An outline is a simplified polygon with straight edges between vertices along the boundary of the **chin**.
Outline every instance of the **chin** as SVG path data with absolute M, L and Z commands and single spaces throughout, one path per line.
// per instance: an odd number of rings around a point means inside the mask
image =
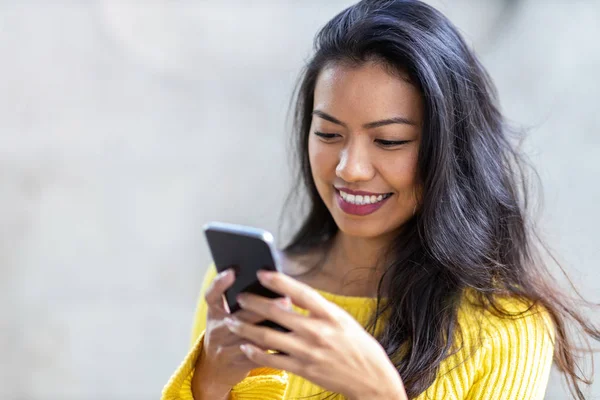
M 367 239 L 376 238 L 388 234 L 389 230 L 385 226 L 386 224 L 380 220 L 373 220 L 369 221 L 365 219 L 369 217 L 358 217 L 361 218 L 365 218 L 362 220 L 353 218 L 346 216 L 342 216 L 336 215 L 334 219 L 340 231 L 346 235 L 354 237 L 358 237 Z

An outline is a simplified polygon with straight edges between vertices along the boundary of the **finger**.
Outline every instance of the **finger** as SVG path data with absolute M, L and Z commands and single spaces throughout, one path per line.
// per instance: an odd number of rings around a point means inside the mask
M 255 324 L 264 320 L 265 318 L 262 314 L 258 314 L 250 310 L 248 310 L 242 309 L 232 314 L 232 316 L 244 322 L 251 324 Z
M 228 329 L 227 330 L 227 331 L 224 335 L 220 337 L 219 341 L 221 346 L 238 346 L 248 341 L 245 339 L 240 337 L 233 333 Z
M 308 325 L 314 322 L 311 318 L 300 314 L 296 312 L 291 308 L 290 299 L 286 298 L 270 299 L 260 296 L 248 293 L 244 293 L 239 295 L 237 299 L 242 308 L 259 316 L 261 320 L 267 319 L 276 323 L 292 331 L 301 336 L 306 336 L 305 333 L 309 332 Z
M 292 278 L 282 273 L 262 270 L 257 273 L 258 278 L 262 285 L 278 293 L 289 296 L 292 302 L 296 305 L 307 310 L 313 315 L 320 317 L 327 317 L 331 315 L 336 311 L 330 302 L 323 297 L 311 287 Z
M 249 360 L 246 355 L 241 349 L 241 345 L 250 345 L 256 348 L 257 346 L 247 341 L 238 341 L 238 342 L 226 345 L 222 345 L 217 348 L 216 355 L 222 359 L 225 363 L 232 364 L 240 365 L 247 364 L 249 368 L 256 367 L 253 361 Z
M 209 309 L 216 309 L 220 310 L 225 311 L 223 297 L 225 290 L 229 288 L 233 283 L 235 279 L 234 273 L 232 269 L 228 269 L 220 273 L 212 282 L 207 291 L 205 295 L 205 299 Z
M 211 328 L 210 333 L 210 341 L 213 345 L 222 346 L 239 345 L 244 339 L 240 337 L 231 331 L 225 323 L 222 320 L 217 322 L 215 326 Z
M 294 374 L 302 376 L 303 361 L 292 356 L 288 356 L 279 354 L 271 354 L 258 347 L 251 344 L 245 344 L 239 346 L 249 360 L 258 365 L 269 367 L 290 372 Z
M 222 346 L 226 346 L 236 344 L 240 345 L 243 339 L 241 338 L 230 330 L 222 319 L 218 320 L 214 320 L 210 328 L 210 334 L 211 340 Z M 265 319 L 266 318 L 246 310 L 244 313 L 238 312 L 232 314 L 239 318 L 238 314 L 245 314 L 247 319 L 245 322 L 253 325 Z
M 226 318 L 225 321 L 230 331 L 242 338 L 262 348 L 281 351 L 295 356 L 306 360 L 309 356 L 308 352 L 310 348 L 305 341 L 299 336 L 280 332 L 270 328 L 262 327 L 248 324 L 233 318 Z

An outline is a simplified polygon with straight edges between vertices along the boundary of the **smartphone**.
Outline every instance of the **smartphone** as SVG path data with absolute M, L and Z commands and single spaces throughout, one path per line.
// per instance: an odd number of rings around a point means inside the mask
M 258 270 L 280 271 L 279 257 L 275 247 L 273 235 L 267 231 L 257 228 L 220 222 L 210 222 L 204 226 L 204 233 L 214 262 L 219 273 L 231 267 L 235 272 L 235 280 L 232 286 L 226 290 L 225 297 L 231 314 L 241 309 L 236 299 L 238 293 L 247 292 L 270 298 L 278 298 L 283 296 L 261 285 L 256 275 Z M 264 320 L 256 325 L 269 327 L 284 332 L 290 332 L 286 328 L 270 320 Z

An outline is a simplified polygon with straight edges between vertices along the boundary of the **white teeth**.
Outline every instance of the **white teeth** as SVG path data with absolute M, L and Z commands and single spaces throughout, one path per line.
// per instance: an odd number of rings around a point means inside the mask
M 378 195 L 380 196 L 373 195 L 369 196 L 355 195 L 349 194 L 343 191 L 339 191 L 340 195 L 344 201 L 353 204 L 357 205 L 374 204 L 379 202 L 385 199 L 390 196 L 384 195 Z

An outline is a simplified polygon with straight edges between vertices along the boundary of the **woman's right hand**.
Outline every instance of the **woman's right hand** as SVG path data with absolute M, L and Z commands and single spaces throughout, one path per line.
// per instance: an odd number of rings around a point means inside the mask
M 199 356 L 195 367 L 195 371 L 192 381 L 192 392 L 195 400 L 212 399 L 228 399 L 230 390 L 238 383 L 248 376 L 250 370 L 258 366 L 249 360 L 241 350 L 239 345 L 249 343 L 234 334 L 227 328 L 224 319 L 230 315 L 224 296 L 225 290 L 231 286 L 235 280 L 234 271 L 230 269 L 221 273 L 214 279 L 205 295 L 207 306 L 207 319 L 202 352 Z M 260 322 L 265 318 L 246 310 L 239 310 L 234 315 L 242 321 L 253 324 Z M 272 301 L 282 302 L 289 307 L 290 303 L 288 298 L 280 298 Z

